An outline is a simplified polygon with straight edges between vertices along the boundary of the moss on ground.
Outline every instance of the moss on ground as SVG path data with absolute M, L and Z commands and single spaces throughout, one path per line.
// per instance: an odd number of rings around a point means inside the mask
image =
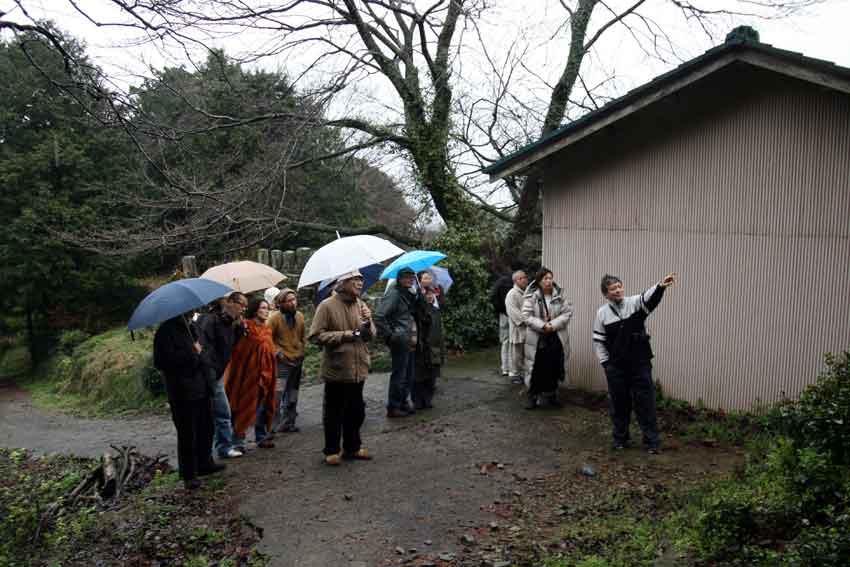
M 21 449 L 0 449 L 0 567 L 44 567 L 58 565 L 69 567 L 97 565 L 229 565 L 235 567 L 263 567 L 268 560 L 255 550 L 261 531 L 236 512 L 236 504 L 225 489 L 223 480 L 210 478 L 197 492 L 186 492 L 175 471 L 166 468 L 144 478 L 142 485 L 122 494 L 120 501 L 80 499 L 48 521 L 43 521 L 47 508 L 69 493 L 96 465 L 95 461 L 60 455 L 36 457 Z
M 34 401 L 39 405 L 85 415 L 108 415 L 129 412 L 163 412 L 166 405 L 159 373 L 153 366 L 152 355 L 153 331 L 136 331 L 132 337 L 125 329 L 114 329 L 84 340 L 68 354 L 60 349 L 38 368 L 32 380 L 21 384 L 32 392 Z

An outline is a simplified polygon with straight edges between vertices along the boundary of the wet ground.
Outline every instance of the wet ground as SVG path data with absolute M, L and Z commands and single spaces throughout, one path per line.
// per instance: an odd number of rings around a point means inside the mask
M 715 475 L 741 460 L 737 452 L 687 447 L 672 438 L 661 455 L 650 457 L 637 448 L 614 456 L 609 450 L 609 423 L 604 411 L 569 404 L 563 409 L 524 411 L 521 387 L 509 385 L 480 355 L 452 361 L 445 370 L 433 408 L 408 418 L 390 420 L 385 417 L 387 374 L 370 375 L 365 391 L 368 415 L 361 436 L 375 459 L 368 462 L 345 462 L 339 468 L 326 467 L 322 462 L 321 385 L 302 389 L 299 422 L 301 433 L 278 435 L 275 449 L 254 449 L 242 458 L 229 461 L 224 480 L 239 502 L 239 510 L 265 531 L 259 549 L 271 556 L 274 567 L 367 566 L 398 564 L 453 565 L 474 553 L 478 564 L 499 566 L 505 548 L 485 545 L 488 532 L 529 529 L 513 524 L 509 510 L 551 478 L 561 483 L 616 482 L 632 471 L 670 483 L 683 473 L 690 478 Z M 135 445 L 144 453 L 174 455 L 176 439 L 168 416 L 118 419 L 80 419 L 33 408 L 26 394 L 18 390 L 0 390 L 0 444 L 45 452 L 57 451 L 96 456 L 113 445 Z M 596 472 L 592 479 L 578 472 L 587 464 Z

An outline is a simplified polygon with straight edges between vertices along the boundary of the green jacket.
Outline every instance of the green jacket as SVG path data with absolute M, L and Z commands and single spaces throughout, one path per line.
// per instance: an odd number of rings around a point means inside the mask
M 396 346 L 407 345 L 411 343 L 411 335 L 415 327 L 414 310 L 421 294 L 412 294 L 408 290 L 396 285 L 383 297 L 375 313 L 375 324 L 379 334 L 391 347 Z

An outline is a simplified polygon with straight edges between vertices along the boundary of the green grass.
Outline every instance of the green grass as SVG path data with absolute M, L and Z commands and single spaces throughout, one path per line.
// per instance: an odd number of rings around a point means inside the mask
M 29 373 L 31 368 L 29 351 L 24 345 L 14 345 L 0 351 L 0 383 L 11 381 L 22 378 Z
M 115 329 L 83 341 L 69 354 L 60 349 L 39 367 L 30 380 L 21 384 L 31 392 L 36 405 L 84 415 L 111 415 L 132 412 L 142 412 L 147 413 L 164 411 L 167 403 L 163 395 L 153 393 L 151 386 L 161 384 L 158 371 L 152 365 L 152 331 L 135 332 L 135 340 L 123 329 Z

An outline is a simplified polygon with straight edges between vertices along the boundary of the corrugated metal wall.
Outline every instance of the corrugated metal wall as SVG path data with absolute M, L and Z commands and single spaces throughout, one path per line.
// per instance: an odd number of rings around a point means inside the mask
M 680 112 L 675 119 L 638 118 L 579 150 L 565 151 L 546 166 L 544 192 L 544 264 L 550 267 L 577 307 L 570 332 L 573 349 L 571 381 L 586 388 L 605 389 L 604 376 L 591 351 L 591 324 L 602 298 L 598 285 L 603 272 L 622 276 L 629 294 L 639 292 L 669 271 L 678 271 L 681 282 L 670 290 L 648 324 L 656 355 L 655 375 L 670 396 L 725 409 L 745 409 L 795 394 L 816 378 L 824 352 L 850 349 L 850 98 L 785 79 L 754 87 L 748 96 L 731 96 L 718 104 L 713 93 L 676 102 Z

